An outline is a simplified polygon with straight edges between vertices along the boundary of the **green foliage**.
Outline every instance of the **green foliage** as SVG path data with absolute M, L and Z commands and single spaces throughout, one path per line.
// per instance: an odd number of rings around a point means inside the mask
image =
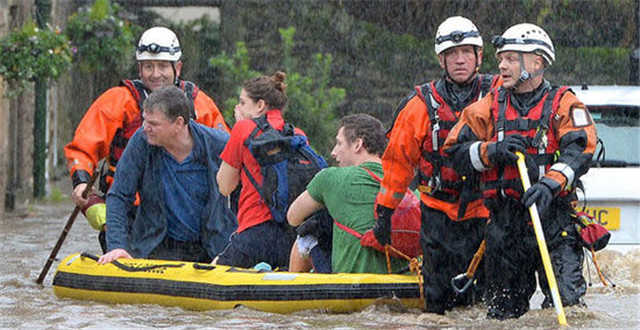
M 549 71 L 549 75 L 545 74 L 553 83 L 570 85 L 577 84 L 618 84 L 623 85 L 629 83 L 630 67 L 630 54 L 632 50 L 628 48 L 616 47 L 581 47 L 575 48 L 565 47 L 557 50 L 556 55 L 556 61 Z
M 76 52 L 74 56 L 74 60 L 84 72 L 107 71 L 122 71 L 133 63 L 134 59 L 133 53 L 135 42 L 134 30 L 140 29 L 123 20 L 117 16 L 120 9 L 117 4 L 111 4 L 109 0 L 97 0 L 89 10 L 81 9 L 70 17 L 65 32 L 69 38 Z
M 12 89 L 8 95 L 12 96 L 17 94 L 25 88 L 29 82 L 40 79 L 56 78 L 71 66 L 71 48 L 65 35 L 58 29 L 53 29 L 49 26 L 45 29 L 39 29 L 33 22 L 29 22 L 20 29 L 12 32 L 0 39 L 0 74 L 8 81 L 12 83 Z
M 57 187 L 52 187 L 52 188 L 48 196 L 47 195 L 47 200 L 54 203 L 59 203 L 63 201 L 65 201 L 69 199 L 67 195 L 66 195 Z
M 184 63 L 181 73 L 181 78 L 187 80 L 194 81 L 200 89 L 204 91 L 215 100 L 223 100 L 218 93 L 222 88 L 218 80 L 218 72 L 208 64 L 211 54 L 216 54 L 220 53 L 220 36 L 219 25 L 211 20 L 208 16 L 204 15 L 200 18 L 195 20 L 172 24 L 168 27 L 176 33 L 179 38 L 182 50 L 182 62 Z
M 313 146 L 324 155 L 328 156 L 333 145 L 336 128 L 336 110 L 346 97 L 346 92 L 345 88 L 328 87 L 331 80 L 331 69 L 333 58 L 331 54 L 324 54 L 318 53 L 313 55 L 312 65 L 305 76 L 288 68 L 291 73 L 287 75 L 287 92 L 289 99 L 286 115 L 288 121 L 305 130 Z
M 545 74 L 545 78 L 554 84 L 559 85 L 594 84 L 628 84 L 629 78 L 629 58 L 631 50 L 627 48 L 617 47 L 581 47 L 575 48 L 567 47 L 563 47 L 556 50 L 556 60 Z M 490 44 L 486 43 L 484 49 L 483 63 L 480 72 L 494 73 L 498 73 L 498 65 L 495 55 L 495 48 Z
M 498 64 L 496 58 L 495 52 L 495 48 L 490 42 L 485 42 L 483 48 L 483 61 L 480 70 L 481 73 L 498 73 Z
M 222 112 L 227 122 L 232 122 L 233 116 L 233 110 L 235 106 L 242 87 L 242 83 L 246 80 L 260 75 L 260 73 L 250 68 L 248 51 L 245 42 L 237 42 L 235 53 L 230 56 L 223 52 L 221 54 L 210 59 L 210 65 L 215 68 L 220 72 L 218 79 L 221 83 L 229 91 L 224 99 L 222 106 Z
M 308 62 L 308 68 L 301 72 L 301 68 L 296 62 L 292 54 L 294 43 L 295 28 L 291 27 L 286 29 L 279 29 L 282 41 L 282 66 L 287 74 L 286 82 L 287 86 L 288 103 L 285 114 L 287 121 L 304 130 L 309 137 L 311 143 L 321 154 L 328 155 L 333 144 L 336 126 L 335 116 L 337 107 L 342 103 L 346 96 L 346 91 L 342 88 L 330 87 L 333 55 L 318 53 L 313 55 Z M 222 73 L 220 79 L 224 80 L 224 86 L 236 86 L 234 96 L 224 100 L 224 110 L 225 118 L 230 119 L 243 81 L 259 75 L 259 73 L 251 69 L 248 50 L 244 42 L 237 42 L 235 52 L 231 57 L 224 53 L 210 59 L 210 64 Z
M 282 46 L 283 51 L 282 64 L 286 72 L 292 72 L 295 62 L 295 58 L 292 56 L 292 52 L 294 44 L 294 37 L 296 30 L 293 26 L 285 29 L 280 27 L 278 30 L 280 34 L 283 43 Z

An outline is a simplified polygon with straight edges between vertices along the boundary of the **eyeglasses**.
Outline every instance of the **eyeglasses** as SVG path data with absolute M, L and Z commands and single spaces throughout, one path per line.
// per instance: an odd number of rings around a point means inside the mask
M 467 38 L 474 37 L 479 37 L 480 35 L 478 31 L 470 31 L 466 32 L 460 31 L 454 31 L 450 33 L 450 34 L 436 38 L 436 44 L 439 44 L 447 41 L 451 41 L 455 43 L 459 43 L 465 39 Z
M 176 53 L 181 51 L 180 47 L 169 47 L 161 46 L 155 43 L 152 43 L 148 45 L 141 45 L 136 48 L 140 52 L 148 52 L 153 54 L 157 54 L 163 52 L 167 52 L 172 55 Z

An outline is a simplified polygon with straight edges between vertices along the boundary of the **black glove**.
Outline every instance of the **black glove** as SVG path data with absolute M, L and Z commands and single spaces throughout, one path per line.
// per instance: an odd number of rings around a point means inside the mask
M 538 182 L 540 178 L 540 173 L 539 168 L 534 159 L 534 158 L 526 154 L 525 155 L 525 163 L 530 181 L 531 182 Z
M 539 182 L 531 186 L 528 190 L 527 190 L 522 198 L 522 203 L 528 208 L 535 203 L 536 203 L 539 214 L 544 214 L 551 202 L 553 198 L 553 194 L 551 189 L 547 185 L 542 182 Z
M 377 241 L 383 246 L 391 243 L 391 218 L 395 210 L 381 205 L 377 205 L 376 212 L 376 222 L 373 228 L 374 235 Z
M 487 148 L 487 155 L 492 164 L 497 165 L 513 164 L 518 158 L 515 152 L 519 151 L 525 154 L 527 145 L 527 141 L 525 137 L 517 134 L 506 136 L 503 141 L 490 143 Z

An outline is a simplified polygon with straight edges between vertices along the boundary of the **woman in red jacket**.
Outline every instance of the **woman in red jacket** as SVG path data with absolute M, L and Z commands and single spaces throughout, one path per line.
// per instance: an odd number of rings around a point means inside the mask
M 264 116 L 271 127 L 281 131 L 285 124 L 281 113 L 287 102 L 285 76 L 284 72 L 277 72 L 271 76 L 263 76 L 245 81 L 234 115 L 237 122 L 232 130 L 230 139 L 221 155 L 223 161 L 217 176 L 220 192 L 224 195 L 230 195 L 240 182 L 242 186 L 238 207 L 238 230 L 230 237 L 230 242 L 223 252 L 219 254 L 214 263 L 249 268 L 263 261 L 274 267 L 284 267 L 288 266 L 291 247 L 295 239 L 295 233 L 285 224 L 280 224 L 273 220 L 270 210 L 248 177 L 247 172 L 261 185 L 263 178 L 259 164 L 245 143 L 257 126 L 254 119 Z M 301 130 L 296 129 L 296 134 L 304 134 Z

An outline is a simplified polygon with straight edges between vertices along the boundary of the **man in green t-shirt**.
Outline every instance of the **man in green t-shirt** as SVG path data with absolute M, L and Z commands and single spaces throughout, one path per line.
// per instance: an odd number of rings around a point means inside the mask
M 343 118 L 336 137 L 336 144 L 332 151 L 332 155 L 341 167 L 330 167 L 319 172 L 309 184 L 306 190 L 291 204 L 287 216 L 289 223 L 294 226 L 298 226 L 314 212 L 326 208 L 334 221 L 331 260 L 333 273 L 387 273 L 386 257 L 383 253 L 368 247 L 362 247 L 358 238 L 338 226 L 337 222 L 361 234 L 374 227 L 374 204 L 380 185 L 369 173 L 367 169 L 379 177 L 383 176 L 381 158 L 386 146 L 386 140 L 384 128 L 381 122 L 372 116 L 364 114 L 354 114 Z M 397 271 L 405 264 L 404 260 L 392 258 L 392 270 Z

